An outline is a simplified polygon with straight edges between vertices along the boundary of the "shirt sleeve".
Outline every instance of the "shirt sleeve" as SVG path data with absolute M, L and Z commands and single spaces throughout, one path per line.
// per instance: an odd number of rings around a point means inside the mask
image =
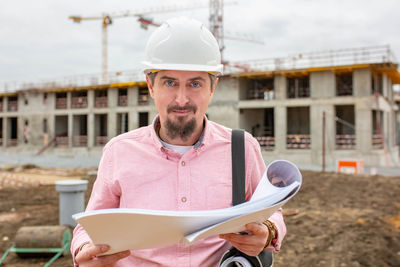
M 266 168 L 261 152 L 259 144 L 256 139 L 251 136 L 250 134 L 246 133 L 246 193 L 246 201 L 249 201 L 256 188 L 264 173 Z M 279 209 L 275 212 L 267 219 L 274 223 L 277 229 L 277 242 L 273 245 L 271 245 L 265 249 L 271 252 L 279 252 L 283 240 L 286 233 L 286 225 L 285 225 L 281 209 Z
M 113 180 L 113 176 L 112 151 L 111 152 L 107 145 L 104 149 L 102 158 L 101 159 L 99 165 L 97 177 L 92 190 L 91 195 L 86 208 L 86 211 L 102 209 L 115 208 L 119 207 L 120 194 L 116 188 L 118 187 Z M 81 245 L 87 242 L 91 242 L 91 239 L 82 226 L 78 224 L 75 228 L 73 232 L 73 237 L 71 243 L 71 255 L 73 255 L 74 262 L 76 266 L 75 257 L 77 251 Z

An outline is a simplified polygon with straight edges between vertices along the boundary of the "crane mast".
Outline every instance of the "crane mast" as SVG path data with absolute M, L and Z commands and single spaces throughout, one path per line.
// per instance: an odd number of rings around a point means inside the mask
M 223 0 L 210 0 L 210 6 L 209 8 L 210 14 L 209 18 L 210 30 L 212 32 L 216 39 L 219 45 L 221 54 L 221 60 L 223 63 L 223 51 L 225 47 L 224 46 L 224 39 L 223 18 L 223 7 L 224 3 Z

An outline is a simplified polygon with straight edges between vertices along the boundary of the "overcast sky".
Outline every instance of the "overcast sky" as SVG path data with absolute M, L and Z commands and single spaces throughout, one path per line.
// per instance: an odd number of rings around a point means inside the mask
M 101 21 L 87 21 L 77 24 L 67 18 L 72 15 L 92 16 L 129 10 L 135 12 L 163 6 L 204 4 L 204 8 L 166 13 L 155 13 L 150 16 L 160 23 L 171 16 L 188 16 L 198 19 L 208 26 L 208 0 L 187 0 L 183 1 L 165 0 L 26 0 L 0 0 L 0 82 L 13 81 L 35 81 L 73 75 L 101 73 Z M 335 49 L 389 44 L 399 60 L 400 56 L 400 0 L 236 0 L 237 5 L 227 5 L 224 10 L 224 29 L 232 35 L 250 35 L 255 38 L 264 40 L 264 45 L 245 42 L 226 40 L 224 56 L 227 60 L 246 60 L 286 56 L 290 54 Z M 144 31 L 134 17 L 114 19 L 112 26 L 108 26 L 108 55 L 109 71 L 119 71 L 137 69 L 143 57 L 143 52 L 147 39 L 154 28 Z

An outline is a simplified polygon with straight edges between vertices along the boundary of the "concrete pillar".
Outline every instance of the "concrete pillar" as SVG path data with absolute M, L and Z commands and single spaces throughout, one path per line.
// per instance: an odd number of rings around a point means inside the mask
M 137 106 L 138 104 L 138 87 L 136 86 L 132 87 L 129 87 L 127 91 L 128 99 L 128 106 Z
M 88 90 L 87 94 L 88 102 L 88 108 L 91 112 L 94 107 L 94 105 L 95 91 L 93 90 Z
M 249 89 L 251 89 L 254 84 L 254 81 L 251 80 L 246 78 L 237 78 L 237 84 L 239 92 L 239 94 L 238 96 L 240 100 L 246 100 L 247 98 L 247 94 Z M 221 83 L 221 82 L 222 81 L 218 82 Z M 275 86 L 274 89 L 275 91 Z
M 55 116 L 54 114 L 50 114 L 48 117 L 48 141 L 50 141 L 55 135 Z
M 281 75 L 278 75 L 274 77 L 274 83 L 275 99 L 278 100 L 283 100 L 287 98 L 286 91 L 287 93 L 287 78 Z M 286 119 L 285 120 L 286 122 Z
M 70 112 L 68 115 L 68 145 L 70 149 L 73 145 L 72 138 L 73 140 L 73 116 Z M 70 103 L 70 101 L 67 102 Z
M 388 97 L 389 103 L 393 103 L 394 99 L 393 85 L 392 80 L 389 79 L 388 82 Z
M 275 126 L 274 124 L 275 134 L 275 150 L 278 154 L 280 153 L 284 153 L 286 150 L 286 146 L 287 124 L 287 107 L 285 106 L 277 106 L 274 110 L 274 120 Z
M 107 96 L 108 106 L 110 108 L 114 108 L 118 106 L 118 90 L 115 88 L 108 88 L 107 92 Z
M 336 93 L 335 82 L 335 75 L 333 72 L 329 71 L 321 71 L 319 72 L 311 72 L 310 75 L 310 92 L 311 98 L 317 98 L 315 99 L 324 98 L 329 98 L 334 97 Z
M 370 153 L 372 149 L 372 110 L 370 106 L 370 102 L 365 99 L 358 99 L 355 105 L 355 111 L 356 145 L 356 151 L 360 153 L 365 155 Z
M 394 117 L 394 111 L 392 110 L 388 111 L 390 112 L 385 112 L 384 119 L 387 126 L 384 130 L 385 130 L 384 134 L 387 139 L 387 143 L 389 147 L 391 147 L 395 146 L 395 127 L 394 122 L 395 124 Z M 385 120 L 385 116 L 386 114 L 386 118 Z
M 88 147 L 91 148 L 94 146 L 95 134 L 94 135 L 95 129 L 94 116 L 95 116 L 93 112 L 90 112 L 87 116 L 87 125 L 88 133 L 87 131 L 88 137 Z
M 138 114 L 137 110 L 135 110 L 131 109 L 128 114 L 128 129 L 129 131 L 134 129 L 138 128 L 139 123 L 138 118 Z
M 17 138 L 18 146 L 24 145 L 28 145 L 24 143 L 24 123 L 27 119 L 29 124 L 29 120 L 28 118 L 24 116 L 20 116 L 16 115 L 17 119 Z
M 387 76 L 386 74 L 382 74 L 382 79 L 383 95 L 384 97 L 388 97 L 389 93 L 389 80 L 390 80 Z
M 107 132 L 108 140 L 109 140 L 117 135 L 117 113 L 114 111 L 109 111 L 107 117 Z
M 372 95 L 371 94 L 372 87 L 371 80 L 371 73 L 370 69 L 357 69 L 353 71 L 353 95 L 357 97 L 368 96 Z
M 71 216 L 75 214 L 84 211 L 84 203 L 85 205 L 84 196 L 84 192 L 88 186 L 88 180 L 62 180 L 60 181 L 56 181 L 56 190 L 60 193 L 59 202 L 59 225 L 68 225 L 74 227 L 77 225 L 76 221 Z
M 47 93 L 47 107 L 51 110 L 55 110 L 56 104 L 55 105 L 56 99 L 56 93 Z
M 7 112 L 8 108 L 8 97 L 4 97 L 3 100 L 3 112 Z
M 67 110 L 70 110 L 72 105 L 71 106 L 72 92 L 67 92 Z

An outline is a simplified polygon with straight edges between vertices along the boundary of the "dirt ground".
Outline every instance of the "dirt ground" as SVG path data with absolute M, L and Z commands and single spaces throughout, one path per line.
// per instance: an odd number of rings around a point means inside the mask
M 366 176 L 360 175 L 356 176 L 343 174 L 302 171 L 303 177 L 303 186 L 299 193 L 284 207 L 286 221 L 288 232 L 280 253 L 275 256 L 275 267 L 284 266 L 338 266 L 342 267 L 375 266 L 400 266 L 400 177 Z M 58 225 L 58 194 L 55 190 L 54 185 L 41 185 L 39 186 L 7 187 L 0 188 L 0 256 L 13 244 L 15 234 L 21 226 L 46 225 Z M 4 266 L 11 267 L 43 266 L 49 258 L 21 259 L 11 252 L 6 260 Z M 62 257 L 50 266 L 73 266 L 70 257 Z M 83 175 L 92 184 L 95 176 Z M 90 186 L 86 193 L 86 200 L 90 191 Z

